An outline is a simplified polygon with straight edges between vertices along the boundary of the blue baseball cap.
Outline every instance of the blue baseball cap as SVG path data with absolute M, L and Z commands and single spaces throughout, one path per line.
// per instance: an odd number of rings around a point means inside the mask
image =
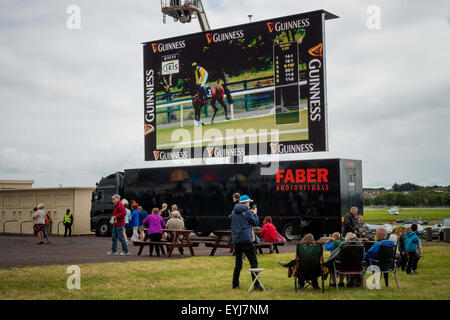
M 248 197 L 250 196 L 246 195 L 242 195 L 239 200 L 240 203 L 251 201 L 249 202 L 253 202 L 253 200 Z

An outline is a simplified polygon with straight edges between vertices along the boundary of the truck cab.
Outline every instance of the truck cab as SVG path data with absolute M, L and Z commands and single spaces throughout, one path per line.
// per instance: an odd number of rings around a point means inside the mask
M 115 194 L 123 195 L 123 184 L 124 176 L 123 172 L 117 172 L 106 177 L 104 177 L 95 185 L 97 185 L 96 189 L 92 193 L 91 206 L 90 219 L 91 231 L 95 232 L 97 236 L 109 236 L 111 233 L 110 219 L 112 215 L 113 207 L 112 196 Z

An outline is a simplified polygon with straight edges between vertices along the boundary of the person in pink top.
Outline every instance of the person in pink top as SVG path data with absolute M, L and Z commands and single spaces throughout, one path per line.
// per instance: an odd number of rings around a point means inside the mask
M 159 215 L 159 208 L 153 208 L 152 213 L 145 218 L 143 222 L 143 226 L 148 228 L 148 233 L 151 241 L 161 241 L 163 233 L 163 231 L 166 227 L 164 220 L 161 215 Z M 152 256 L 154 247 L 155 248 L 157 257 L 161 256 L 160 255 L 160 249 L 158 245 L 150 244 L 150 256 Z
M 276 227 L 272 224 L 272 220 L 271 216 L 267 216 L 263 221 L 263 226 L 260 232 L 260 236 L 264 242 L 276 242 L 277 240 L 277 232 Z

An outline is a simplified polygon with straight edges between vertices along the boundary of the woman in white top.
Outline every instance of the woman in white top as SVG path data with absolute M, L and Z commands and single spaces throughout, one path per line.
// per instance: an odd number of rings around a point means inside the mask
M 396 255 L 399 256 L 400 256 L 399 245 L 398 243 L 401 232 L 401 226 L 398 226 L 394 228 L 389 238 L 389 240 L 390 240 L 396 243 Z

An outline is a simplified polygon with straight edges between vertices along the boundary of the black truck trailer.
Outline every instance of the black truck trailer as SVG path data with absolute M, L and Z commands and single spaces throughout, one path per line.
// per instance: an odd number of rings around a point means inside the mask
M 277 170 L 271 170 L 263 164 L 233 164 L 155 168 L 131 169 L 109 175 L 99 181 L 92 195 L 91 218 L 91 229 L 99 236 L 108 236 L 112 228 L 109 223 L 113 207 L 111 198 L 114 193 L 119 194 L 130 202 L 135 201 L 149 213 L 155 207 L 161 208 L 162 203 L 176 204 L 185 220 L 186 228 L 194 230 L 199 235 L 207 235 L 215 230 L 230 228 L 230 214 L 234 206 L 232 195 L 236 192 L 249 195 L 256 205 L 261 223 L 266 216 L 271 216 L 274 224 L 279 232 L 288 240 L 293 240 L 307 233 L 312 233 L 317 238 L 340 230 L 343 217 L 350 207 L 355 206 L 363 213 L 362 181 L 361 160 L 331 159 L 316 160 L 280 161 Z M 265 171 L 272 171 L 268 176 Z

